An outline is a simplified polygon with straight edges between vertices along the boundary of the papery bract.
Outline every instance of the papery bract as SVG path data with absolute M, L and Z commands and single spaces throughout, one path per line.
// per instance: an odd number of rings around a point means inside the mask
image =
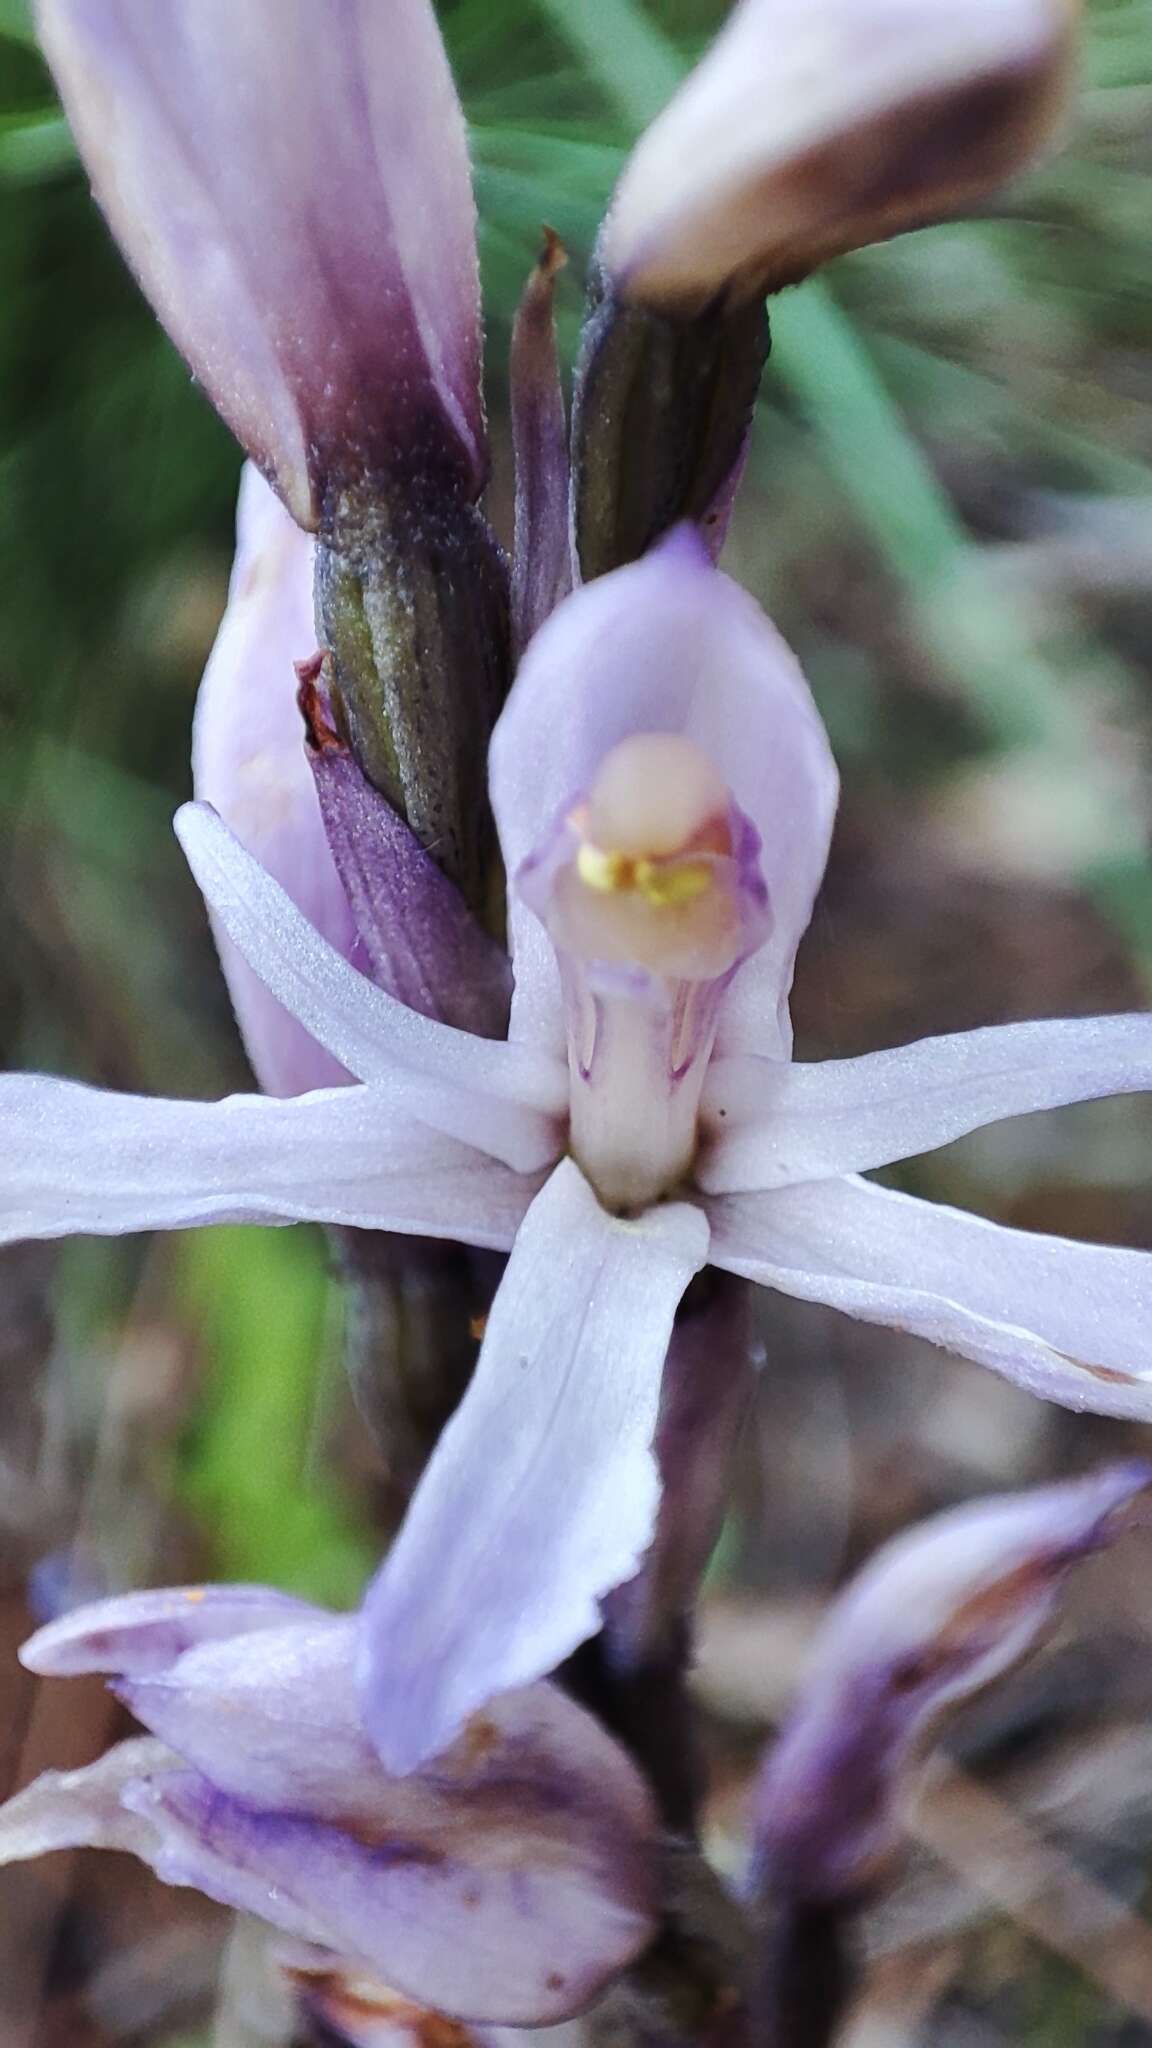
M 830 257 L 961 211 L 1020 169 L 1048 139 L 1065 106 L 1075 40 L 1075 0 L 820 0 L 741 0 L 712 48 L 638 144 L 621 177 L 603 234 L 601 252 L 606 269 L 628 296 L 669 309 L 704 304 L 720 292 L 749 297 L 794 282 Z
M 386 467 L 403 448 L 445 462 L 477 494 L 485 469 L 474 213 L 463 119 L 429 0 L 345 0 L 326 8 L 310 0 L 195 0 L 37 0 L 39 30 L 97 197 L 159 315 L 237 438 L 274 483 L 300 525 L 312 527 L 348 446 L 362 465 Z

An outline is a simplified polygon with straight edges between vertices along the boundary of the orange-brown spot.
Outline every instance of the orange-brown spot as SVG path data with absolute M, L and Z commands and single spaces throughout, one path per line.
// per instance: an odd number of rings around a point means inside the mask
M 473 2036 L 459 2023 L 421 2007 L 384 1985 L 370 1986 L 359 1979 L 351 1986 L 343 1972 L 335 1970 L 315 1972 L 290 1967 L 285 1974 L 314 2000 L 324 2019 L 339 2027 L 343 2022 L 350 2031 L 357 2021 L 386 2021 L 398 2031 L 405 2028 L 421 2048 L 473 2048 Z
M 305 727 L 306 743 L 317 753 L 343 751 L 343 742 L 332 721 L 327 700 L 320 687 L 321 681 L 326 679 L 326 655 L 318 651 L 314 656 L 295 664 L 298 681 L 297 702 Z
M 1139 1384 L 1138 1376 L 1121 1370 L 1087 1363 L 1082 1361 L 1069 1361 L 1073 1363 L 1079 1363 L 1080 1369 L 1096 1380 L 1108 1384 L 1127 1386 Z
M 500 1732 L 495 1723 L 481 1714 L 475 1714 L 467 1722 L 458 1743 L 458 1753 L 465 1766 L 471 1768 L 484 1761 L 500 1743 Z

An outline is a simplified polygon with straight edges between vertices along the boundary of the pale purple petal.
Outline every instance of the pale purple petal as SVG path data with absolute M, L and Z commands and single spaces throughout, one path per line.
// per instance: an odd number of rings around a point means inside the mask
M 235 434 L 276 483 L 297 520 L 312 526 L 333 455 L 354 442 L 363 461 L 391 460 L 417 440 L 426 458 L 431 436 L 476 492 L 484 475 L 478 288 L 469 169 L 463 120 L 429 0 L 344 0 L 333 10 L 302 0 L 198 0 L 192 8 L 141 0 L 38 0 L 39 27 L 99 201 L 162 319 Z
M 239 1095 L 212 1104 L 120 1095 L 46 1077 L 15 1074 L 0 1077 L 0 1241 L 89 1233 L 100 1235 L 228 1222 L 286 1223 L 311 1220 L 450 1238 L 506 1250 L 539 1183 L 420 1122 L 403 1107 L 408 1095 L 420 1106 L 428 1089 L 398 1073 L 393 1089 L 341 1088 L 285 1100 Z
M 964 1505 L 907 1531 L 880 1551 L 834 1604 L 821 1633 L 795 1705 L 763 1772 L 756 1799 L 755 1828 L 760 1881 L 808 1899 L 832 1898 L 860 1888 L 896 1838 L 903 1775 L 940 1713 L 989 1685 L 1025 1655 L 1057 1616 L 1064 1580 L 1076 1561 L 1122 1534 L 1125 1509 L 1152 1484 L 1152 1466 L 1134 1460 L 1075 1481 Z
M 20 1662 L 40 1676 L 66 1676 L 95 1672 L 141 1675 L 164 1669 L 197 1644 L 221 1638 L 230 1639 L 319 1618 L 324 1610 L 266 1586 L 230 1584 L 157 1589 L 128 1593 L 83 1605 L 40 1629 L 20 1648 Z
M 528 1213 L 494 1303 L 474 1379 L 435 1451 L 395 1544 L 365 1600 L 364 1709 L 371 1734 L 388 1769 L 407 1771 L 445 1748 L 468 1715 L 502 1692 L 547 1672 L 598 1627 L 598 1599 L 631 1576 L 652 1534 L 660 1494 L 653 1447 L 664 1358 L 678 1299 L 707 1254 L 707 1230 L 700 1212 L 682 1204 L 653 1210 L 634 1223 L 607 1216 L 571 1161 L 559 1167 Z
M 1098 1098 L 1152 1089 L 1152 1013 L 1012 1024 L 930 1039 L 858 1058 L 803 1065 L 741 1057 L 712 1063 L 703 1102 L 712 1138 L 695 1171 L 700 1186 L 718 1193 L 760 1190 L 875 1168 L 933 1149 L 985 1125 L 1017 1115 Z
M 796 953 L 825 865 L 838 786 L 824 731 L 794 656 L 749 595 L 712 567 L 696 534 L 681 528 L 640 562 L 594 581 L 564 602 L 532 641 L 492 741 L 491 794 L 509 876 L 544 842 L 567 805 L 586 791 L 603 756 L 620 740 L 639 732 L 684 733 L 707 753 L 763 840 L 762 860 L 773 924 L 766 942 L 738 972 L 722 1010 L 719 1047 L 723 1050 L 788 1051 L 787 997 Z M 510 908 L 516 985 L 512 1032 L 550 1046 L 563 1043 L 558 980 L 548 939 L 513 890 Z
M 567 1075 L 561 1063 L 540 1049 L 483 1039 L 431 1020 L 405 1007 L 363 977 L 320 938 L 279 887 L 239 845 L 211 810 L 188 804 L 177 814 L 177 830 L 197 882 L 225 929 L 269 987 L 326 1047 L 362 1080 L 390 1084 L 400 1072 L 427 1083 L 419 1113 L 440 1128 L 527 1172 L 552 1161 L 559 1150 L 557 1116 L 567 1102 Z
M 866 1321 L 907 1331 L 985 1364 L 1033 1393 L 1075 1409 L 1145 1420 L 1152 1418 L 1152 1253 L 1087 1244 L 1007 1228 L 945 1206 L 913 1199 L 852 1178 L 808 1184 L 764 1194 L 712 1198 L 708 1203 L 714 1263 L 790 1295 L 825 1304 Z
M 113 1688 L 142 1723 L 221 1791 L 259 1810 L 291 1810 L 314 1818 L 344 1821 L 361 1836 L 429 1836 L 446 1844 L 468 1838 L 486 1813 L 504 1827 L 510 1818 L 500 1805 L 511 1781 L 517 1786 L 517 1821 L 526 1841 L 555 1832 L 557 1782 L 586 1779 L 585 1801 L 598 1784 L 601 1804 L 617 1808 L 630 1825 L 642 1830 L 651 1818 L 641 1779 L 607 1733 L 555 1686 L 545 1683 L 505 1693 L 464 1729 L 457 1742 L 427 1770 L 402 1778 L 386 1774 L 361 1719 L 354 1672 L 361 1617 L 313 1611 L 310 1616 L 230 1639 L 201 1642 L 165 1666 L 119 1679 Z
M 193 729 L 193 784 L 196 797 L 212 805 L 248 852 L 276 879 L 313 926 L 345 957 L 353 957 L 358 929 L 329 848 L 305 748 L 294 663 L 311 655 L 315 646 L 312 593 L 314 544 L 295 524 L 255 467 L 248 463 L 242 477 L 237 517 L 237 548 L 226 610 L 200 687 Z M 222 968 L 253 1070 L 264 1091 L 288 1096 L 348 1080 L 347 1072 L 269 992 L 222 930 L 216 933 Z
M 366 1840 L 295 1813 L 260 1813 L 223 1795 L 191 1771 L 128 1789 L 127 1802 L 164 1840 L 154 1866 L 166 1881 L 195 1885 L 211 1895 L 348 1958 L 402 1992 L 453 2017 L 542 2025 L 582 2008 L 649 1941 L 654 1925 L 648 1864 L 609 1808 L 595 1799 L 586 1815 L 580 1812 L 581 1788 L 569 1781 L 554 1789 L 550 1840 L 533 1841 L 532 1819 L 517 1815 L 514 1780 L 508 1791 L 502 1828 L 493 1815 L 453 1841 L 414 1832 Z
M 375 982 L 411 1010 L 484 1036 L 503 1038 L 507 1027 L 512 972 L 507 956 L 473 916 L 460 893 L 419 842 L 410 827 L 366 777 L 331 725 L 328 705 L 315 683 L 304 683 L 301 694 L 309 729 L 308 765 L 329 847 L 353 910 L 367 965 Z
M 359 1718 L 353 1668 L 357 1616 L 316 1620 L 193 1648 L 165 1670 L 114 1687 L 133 1712 L 198 1774 L 127 1795 L 165 1841 L 160 1874 L 201 1887 L 355 1959 L 425 2001 L 467 2016 L 541 2019 L 573 2010 L 639 1947 L 651 1929 L 655 1821 L 637 1769 L 594 1719 L 549 1684 L 504 1696 L 426 1776 L 394 1780 L 384 1773 Z M 276 1897 L 261 1901 L 253 1887 L 262 1875 Z M 200 1868 L 207 1849 L 216 1868 Z
M 71 1771 L 47 1771 L 0 1807 L 0 1866 L 26 1861 L 57 1850 L 87 1846 L 128 1851 L 150 1863 L 157 1841 L 150 1824 L 129 1813 L 120 1802 L 126 1786 L 156 1772 L 179 1771 L 180 1763 L 159 1741 L 146 1737 L 121 1742 L 94 1763 Z
M 557 237 L 546 229 L 543 250 L 521 298 L 513 329 L 509 371 L 511 420 L 515 469 L 515 521 L 512 586 L 513 637 L 517 655 L 572 587 L 573 574 L 568 511 L 569 481 L 568 432 L 556 341 L 554 313 L 554 280 L 568 259 Z

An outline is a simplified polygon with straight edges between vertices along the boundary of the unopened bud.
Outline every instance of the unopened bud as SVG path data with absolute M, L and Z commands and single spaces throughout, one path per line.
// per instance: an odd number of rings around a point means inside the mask
M 750 299 L 798 280 L 829 258 L 968 209 L 1026 166 L 1051 137 L 1065 105 L 1076 43 L 1077 0 L 742 0 L 711 50 L 639 143 L 624 171 L 606 225 L 600 254 L 612 282 L 632 301 L 666 310 L 705 305 L 717 297 Z

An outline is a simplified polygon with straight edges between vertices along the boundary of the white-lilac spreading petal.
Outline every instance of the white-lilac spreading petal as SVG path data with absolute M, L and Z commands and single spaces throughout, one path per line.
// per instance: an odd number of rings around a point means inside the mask
M 556 1119 L 567 1097 L 563 1067 L 538 1048 L 482 1039 L 417 1014 L 372 984 L 325 944 L 282 890 L 244 850 L 210 810 L 188 804 L 177 815 L 177 831 L 198 884 L 226 931 L 268 986 L 349 1069 L 365 1082 L 387 1084 L 401 1068 L 412 1082 L 430 1083 L 421 1113 L 439 1128 L 485 1150 L 527 1172 L 554 1160 L 558 1150 Z
M 1064 1581 L 1077 1560 L 1115 1540 L 1126 1525 L 1124 1512 L 1152 1483 L 1152 1465 L 1136 1460 L 1078 1479 L 1025 1493 L 989 1498 L 942 1513 L 902 1534 L 876 1554 L 830 1609 L 782 1735 L 764 1765 L 755 1802 L 755 1851 L 760 1885 L 822 1902 L 859 1890 L 896 1842 L 907 1769 L 940 1715 L 996 1680 L 1031 1650 L 1057 1615 Z
M 749 595 L 713 568 L 696 534 L 681 528 L 639 563 L 596 580 L 566 601 L 533 639 L 493 738 L 490 757 L 491 793 L 508 874 L 513 877 L 557 825 L 567 806 L 588 789 L 599 765 L 614 745 L 637 734 L 679 733 L 699 746 L 759 834 L 772 923 L 766 942 L 741 968 L 724 1003 L 720 1049 L 788 1052 L 787 998 L 795 956 L 824 870 L 837 796 L 837 776 L 824 730 L 794 655 Z M 512 1031 L 551 1046 L 563 1043 L 556 965 L 545 935 L 526 906 L 514 900 L 509 905 L 516 984 Z
M 189 1649 L 218 1638 L 241 1639 L 246 1635 L 324 1618 L 324 1610 L 264 1585 L 207 1584 L 133 1592 L 86 1604 L 45 1625 L 22 1645 L 19 1658 L 25 1668 L 41 1676 L 67 1676 L 98 1671 L 139 1676 L 168 1668 Z
M 430 0 L 342 0 L 334 10 L 307 0 L 199 0 L 191 7 L 146 0 L 37 0 L 39 30 L 98 200 L 162 320 L 238 439 L 272 479 L 301 525 L 314 526 L 331 456 L 353 440 L 370 466 L 434 431 L 447 443 L 474 492 L 485 465 L 474 213 L 464 124 Z
M 539 1183 L 418 1120 L 427 1100 L 427 1084 L 395 1068 L 391 1088 L 347 1087 L 287 1099 L 237 1095 L 212 1104 L 122 1095 L 36 1075 L 0 1075 L 0 1241 L 192 1227 L 211 1223 L 316 1221 L 450 1238 L 506 1250 Z
M 365 1719 L 387 1768 L 405 1772 L 446 1747 L 469 1714 L 500 1693 L 550 1671 L 598 1626 L 598 1600 L 631 1576 L 653 1533 L 660 1489 L 653 1450 L 663 1365 L 677 1302 L 707 1255 L 707 1228 L 699 1211 L 685 1204 L 655 1208 L 637 1222 L 621 1222 L 604 1213 L 574 1164 L 559 1166 L 526 1217 L 492 1310 L 474 1379 L 432 1457 L 395 1544 L 365 1599 L 362 1679 Z
M 315 646 L 312 589 L 314 543 L 301 533 L 255 467 L 247 463 L 242 476 L 237 515 L 237 547 L 226 610 L 199 691 L 193 728 L 192 769 L 195 795 L 212 806 L 241 843 L 279 883 L 321 935 L 343 956 L 353 958 L 358 931 L 329 847 L 305 748 L 294 663 L 309 658 Z M 215 934 L 223 971 L 253 1071 L 267 1093 L 290 1095 L 347 1081 L 348 1073 L 272 995 L 222 930 Z
M 193 1886 L 332 1956 L 339 1967 L 380 1977 L 421 2003 L 468 2020 L 541 2025 L 581 2009 L 650 1937 L 654 1925 L 655 1819 L 643 1781 L 625 1754 L 589 1715 L 548 1684 L 501 1699 L 429 1773 L 397 1780 L 386 1775 L 358 1717 L 353 1671 L 357 1617 L 317 1614 L 254 1633 L 202 1642 L 161 1663 L 163 1606 L 187 1598 L 179 1591 L 111 1602 L 73 1618 L 71 1669 L 107 1668 L 109 1612 L 132 1676 L 113 1687 L 160 1740 L 126 1744 L 86 1771 L 47 1776 L 0 1811 L 0 1863 L 89 1842 L 136 1852 L 167 1882 Z M 238 1601 L 238 1620 L 245 1627 L 260 1588 Z M 221 1617 L 234 1594 L 211 1588 Z
M 712 1063 L 703 1104 L 713 1136 L 697 1168 L 698 1185 L 712 1193 L 759 1190 L 872 1169 L 925 1152 L 1002 1119 L 1085 1101 L 1152 1089 L 1152 1014 L 1138 1013 L 1007 1025 L 929 1039 L 857 1058 L 804 1065 L 737 1057 Z
M 0 1867 L 29 1860 L 60 1850 L 85 1846 L 126 1851 L 151 1864 L 157 1840 L 152 1827 L 122 1806 L 124 1789 L 158 1772 L 179 1771 L 180 1763 L 163 1744 L 149 1736 L 120 1742 L 95 1763 L 69 1771 L 47 1771 L 0 1807 Z
M 740 0 L 713 46 L 636 146 L 617 187 L 600 244 L 605 267 L 626 295 L 658 306 L 691 308 L 727 291 L 745 298 L 795 281 L 832 256 L 959 212 L 1021 169 L 1048 140 L 1065 107 L 1076 42 L 1077 0 L 820 0 Z
M 952 1208 L 911 1198 L 853 1178 L 709 1200 L 714 1263 L 786 1294 L 830 1306 L 862 1320 L 904 1330 L 987 1365 L 1033 1393 L 1071 1408 L 1144 1420 L 1152 1416 L 1152 1253 L 1083 1243 L 1007 1228 Z

